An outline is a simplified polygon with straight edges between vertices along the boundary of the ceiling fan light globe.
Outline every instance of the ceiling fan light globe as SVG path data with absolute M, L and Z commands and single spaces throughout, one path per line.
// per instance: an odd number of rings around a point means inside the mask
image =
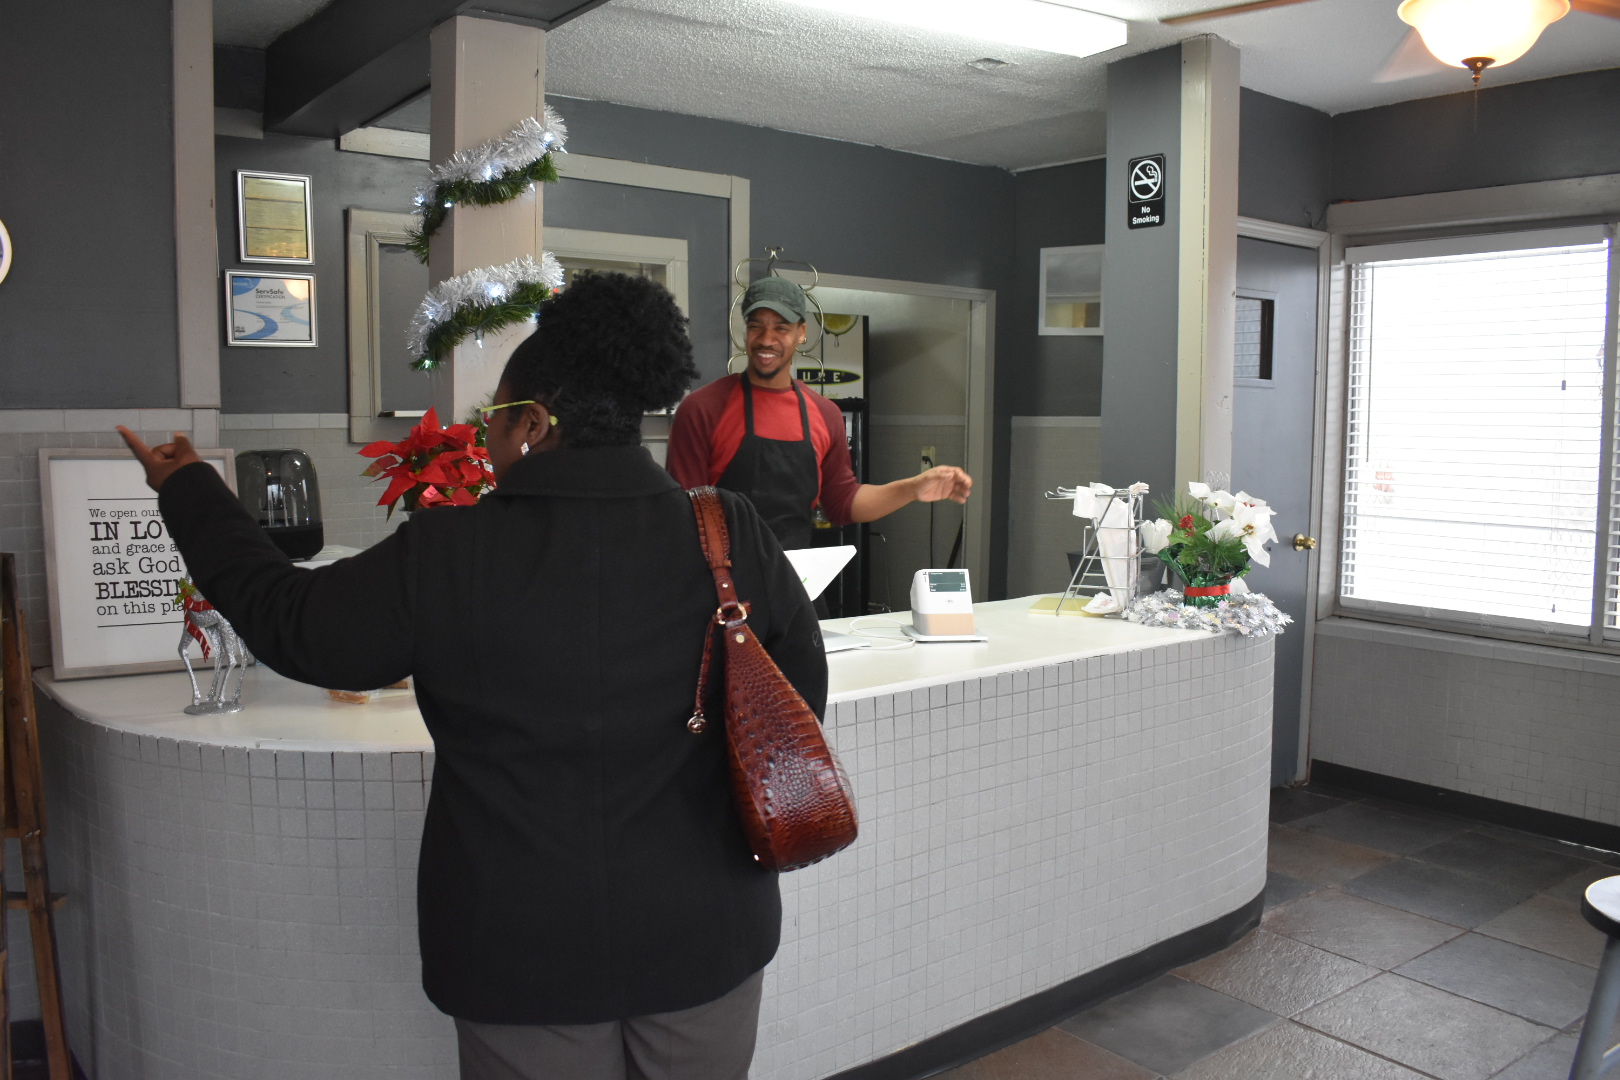
M 1398 9 L 1399 17 L 1418 31 L 1428 49 L 1436 58 L 1449 65 L 1467 67 L 1470 58 L 1489 58 L 1495 68 L 1523 57 L 1547 26 L 1561 18 L 1570 10 L 1570 0 L 1403 0 Z

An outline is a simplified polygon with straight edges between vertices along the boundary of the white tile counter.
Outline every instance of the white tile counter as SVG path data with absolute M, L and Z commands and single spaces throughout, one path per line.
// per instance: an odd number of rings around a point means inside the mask
M 828 730 L 850 773 L 862 818 L 857 845 L 824 863 L 783 877 L 783 944 L 767 975 L 755 1080 L 811 1080 L 869 1063 L 1240 911 L 1264 888 L 1272 645 L 1096 619 L 1030 615 L 1028 599 L 978 605 L 979 626 L 992 640 L 832 655 Z M 54 884 L 71 895 L 59 921 L 71 1038 L 93 1080 L 224 1080 L 247 1077 L 454 1080 L 454 1029 L 422 996 L 415 939 L 414 870 L 434 755 L 409 692 L 351 706 L 257 668 L 250 671 L 240 715 L 194 718 L 179 712 L 191 693 L 183 674 L 54 683 L 39 675 Z

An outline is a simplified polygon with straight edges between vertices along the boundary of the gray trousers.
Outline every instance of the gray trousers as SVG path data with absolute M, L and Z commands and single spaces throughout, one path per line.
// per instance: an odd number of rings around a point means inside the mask
M 595 1024 L 544 1026 L 485 1024 L 457 1019 L 461 1080 L 746 1080 L 754 1052 L 764 972 L 757 972 L 739 986 L 714 1001 L 685 1010 Z

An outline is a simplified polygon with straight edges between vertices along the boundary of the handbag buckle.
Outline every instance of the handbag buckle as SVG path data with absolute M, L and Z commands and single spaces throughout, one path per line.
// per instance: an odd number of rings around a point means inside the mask
M 741 625 L 747 621 L 749 613 L 746 605 L 735 600 L 727 600 L 716 611 L 715 620 L 717 624 L 732 628 Z

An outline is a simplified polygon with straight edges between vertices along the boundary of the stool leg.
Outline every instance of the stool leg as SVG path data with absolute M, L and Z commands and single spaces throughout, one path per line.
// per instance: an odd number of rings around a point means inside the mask
M 1604 1058 L 1609 1050 L 1608 1035 L 1620 1010 L 1620 938 L 1610 937 L 1607 941 L 1570 1074 L 1570 1080 L 1598 1080 L 1606 1070 Z

